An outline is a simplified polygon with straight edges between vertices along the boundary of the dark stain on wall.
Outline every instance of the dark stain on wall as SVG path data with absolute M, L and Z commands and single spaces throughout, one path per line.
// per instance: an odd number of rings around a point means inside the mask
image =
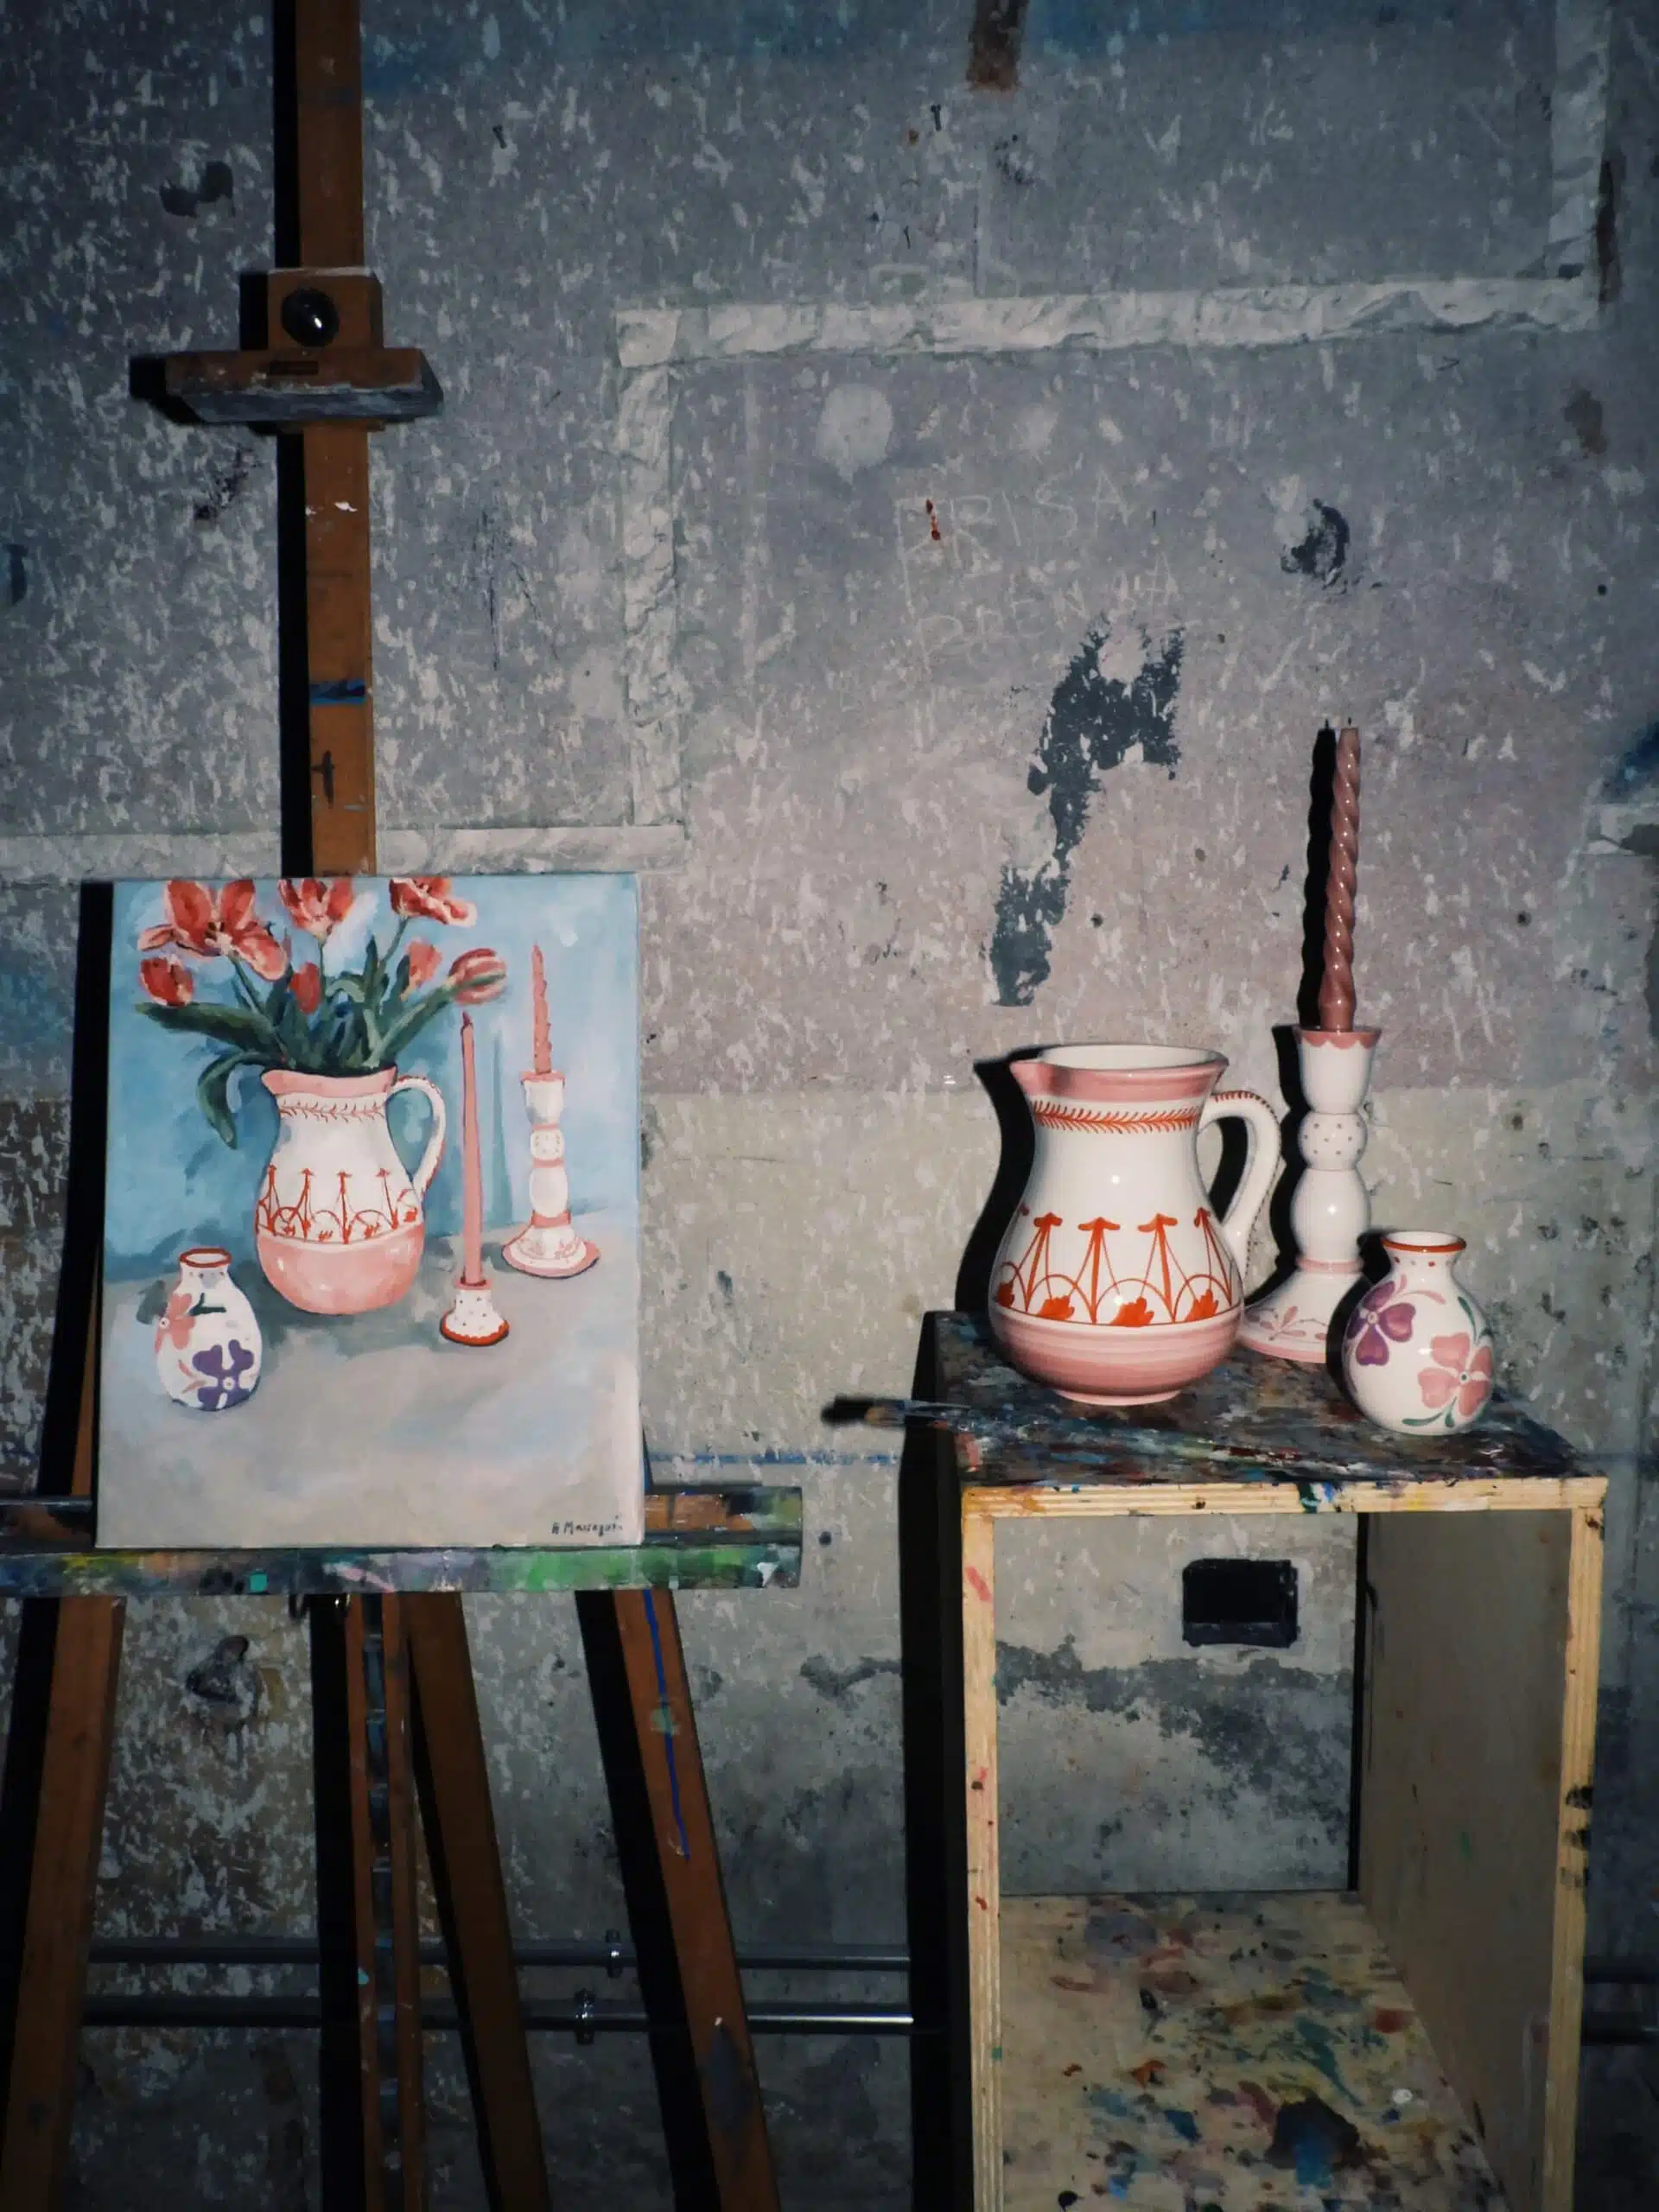
M 1562 411 L 1565 418 L 1578 437 L 1582 450 L 1588 456 L 1596 457 L 1605 454 L 1607 446 L 1601 402 L 1586 388 L 1574 391 Z
M 7 604 L 15 607 L 26 596 L 29 588 L 28 562 L 28 546 L 19 543 L 7 543 L 4 546 L 7 573 Z
M 1017 88 L 1020 48 L 1028 0 L 976 0 L 970 35 L 970 47 L 967 80 L 973 88 L 983 90 L 1008 91 Z
M 207 493 L 194 505 L 193 517 L 197 524 L 210 525 L 216 524 L 241 495 L 251 476 L 255 465 L 254 454 L 246 447 L 237 449 L 229 462 L 214 470 Z
M 1326 587 L 1336 582 L 1345 568 L 1351 536 L 1350 524 L 1337 508 L 1318 500 L 1313 505 L 1305 537 L 1296 544 L 1287 549 L 1281 556 L 1281 568 L 1287 574 L 1300 574 Z
M 1346 1832 L 1350 1782 L 1347 1745 L 1337 1738 L 1328 1724 L 1332 1700 L 1350 1695 L 1349 1681 L 1263 1657 L 1224 1673 L 1198 1658 L 1148 1660 L 1135 1666 L 1085 1668 L 1070 1634 L 1051 1652 L 998 1642 L 996 1678 L 999 1705 L 1009 1705 L 1022 1691 L 1046 1705 L 1133 1720 L 1149 1716 L 1165 1736 L 1192 1738 L 1220 1788 L 1242 1784 L 1259 1790 L 1275 1812 L 1321 1823 L 1332 1835 Z
M 1118 766 L 1138 747 L 1141 759 L 1166 766 L 1173 775 L 1180 756 L 1173 726 L 1184 653 L 1184 632 L 1175 629 L 1156 652 L 1146 631 L 1141 631 L 1141 666 L 1131 682 L 1103 675 L 1099 656 L 1111 632 L 1103 620 L 1090 631 L 1052 695 L 1027 779 L 1033 794 L 1047 794 L 1053 830 L 1053 855 L 1033 873 L 1004 868 L 988 955 L 1001 1005 L 1027 1006 L 1049 973 L 1052 932 L 1063 918 L 1070 887 L 1071 861 L 1086 827 L 1090 803 L 1103 772 Z
M 885 1675 L 898 1675 L 901 1669 L 897 1660 L 865 1657 L 849 1669 L 838 1669 L 823 1658 L 814 1656 L 802 1662 L 799 1670 L 801 1677 L 821 1695 L 833 1702 L 845 1703 L 853 1689 L 871 1680 Z
M 194 188 L 171 183 L 160 188 L 160 199 L 165 213 L 187 219 L 194 219 L 202 207 L 220 202 L 233 204 L 234 189 L 232 172 L 227 162 L 222 160 L 206 162 Z

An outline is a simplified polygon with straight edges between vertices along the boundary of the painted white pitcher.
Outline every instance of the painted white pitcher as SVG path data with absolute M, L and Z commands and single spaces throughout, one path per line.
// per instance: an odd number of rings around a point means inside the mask
M 1172 1396 L 1224 1358 L 1239 1331 L 1249 1240 L 1281 1156 L 1278 1122 L 1268 1102 L 1249 1091 L 1211 1092 L 1227 1062 L 1211 1050 L 1159 1045 L 1098 1044 L 1058 1047 L 1010 1065 L 1035 1122 L 1035 1155 L 1026 1192 L 997 1252 L 989 1305 L 990 1326 L 1012 1363 L 1074 1399 L 1101 1407 L 1150 1402 Z M 1196 1141 L 1199 1128 L 1235 1116 L 1247 1123 L 1250 1142 L 1246 1170 L 1232 1206 L 1217 1220 L 1199 1176 Z
M 325 1314 L 359 1313 L 394 1304 L 406 1294 L 418 1272 L 424 1244 L 423 1199 L 441 1159 L 448 1117 L 438 1086 L 422 1076 L 404 1076 L 392 1067 L 359 1077 L 334 1077 L 272 1069 L 261 1078 L 279 1108 L 279 1134 L 255 1208 L 256 1250 L 271 1287 L 302 1310 Z M 434 1116 L 433 1130 L 413 1174 L 406 1168 L 392 1141 L 385 1111 L 390 1097 L 410 1090 L 427 1098 Z

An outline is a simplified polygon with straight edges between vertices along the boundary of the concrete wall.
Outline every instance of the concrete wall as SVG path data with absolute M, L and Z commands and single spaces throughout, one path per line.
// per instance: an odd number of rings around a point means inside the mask
M 1013 91 L 969 90 L 968 0 L 453 11 L 365 0 L 371 242 L 393 337 L 431 355 L 447 410 L 376 444 L 375 654 L 384 849 L 398 865 L 645 864 L 648 1423 L 674 1471 L 802 1480 L 810 1528 L 801 1592 L 683 1604 L 740 1938 L 892 1939 L 902 1932 L 893 1465 L 819 1420 L 835 1391 L 904 1388 L 923 1311 L 946 1303 L 997 1159 L 976 1062 L 1038 1040 L 1108 1033 L 1204 1039 L 1276 1096 L 1273 1028 L 1295 1014 L 1313 733 L 1351 715 L 1367 741 L 1358 951 L 1362 1013 L 1384 1026 L 1367 1165 L 1378 1218 L 1431 1217 L 1463 1231 L 1510 1382 L 1613 1474 L 1596 1940 L 1659 1948 L 1645 1847 L 1659 1719 L 1653 1509 L 1637 1476 L 1650 1387 L 1654 715 L 1656 27 L 1635 4 L 1094 10 L 1032 0 Z M 276 799 L 273 455 L 259 438 L 175 427 L 127 396 L 130 355 L 233 341 L 236 272 L 270 262 L 269 23 L 227 7 L 171 20 L 107 3 L 16 16 L 0 58 L 10 138 L 0 570 L 0 1433 L 14 1480 L 33 1467 L 57 1255 L 77 877 L 270 867 Z M 1004 1573 L 1008 1841 L 1018 1885 L 1341 1878 L 1351 1591 L 1346 1531 L 1292 1529 L 1016 1534 Z M 111 1928 L 296 1927 L 308 1916 L 304 1643 L 278 1606 L 137 1610 L 100 1908 Z M 315 2120 L 304 2037 L 91 2037 L 77 2139 L 83 2202 L 310 2202 Z M 503 1601 L 472 1609 L 512 1887 L 525 1933 L 598 1935 L 621 1915 L 569 1611 Z M 830 2041 L 762 2049 L 789 2204 L 904 2201 L 903 2049 Z M 666 2202 L 644 2050 L 541 2045 L 544 2118 L 574 2203 Z M 1295 1557 L 1306 1633 L 1287 1654 L 1191 1653 L 1178 1639 L 1179 1567 L 1198 1542 Z M 1643 2099 L 1629 2063 L 1600 2058 L 1589 2075 L 1586 2204 L 1636 2202 Z M 463 2082 L 441 2048 L 432 2124 L 445 2204 L 478 2202 Z M 187 1676 L 226 1635 L 248 1637 L 236 1726 L 221 1726 Z

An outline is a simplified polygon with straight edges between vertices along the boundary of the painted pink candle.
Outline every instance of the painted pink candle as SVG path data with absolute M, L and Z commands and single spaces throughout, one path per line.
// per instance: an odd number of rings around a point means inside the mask
M 463 1285 L 475 1287 L 483 1284 L 481 1166 L 477 1111 L 474 1027 L 470 1015 L 463 1014 L 461 1021 L 461 1048 L 463 1080 L 462 1148 L 463 1173 Z
M 546 993 L 543 958 L 539 944 L 532 946 L 533 1033 L 533 1073 L 544 1077 L 551 1074 L 550 1035 Z
M 1331 822 L 1321 982 L 1319 996 L 1319 1026 L 1325 1031 L 1348 1032 L 1353 1028 L 1355 1011 L 1353 939 L 1359 824 L 1360 741 L 1357 728 L 1345 726 L 1338 738 Z

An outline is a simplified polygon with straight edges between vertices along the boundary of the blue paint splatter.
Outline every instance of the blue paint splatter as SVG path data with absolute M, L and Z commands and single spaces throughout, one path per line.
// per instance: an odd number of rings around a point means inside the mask
M 1198 2126 L 1191 2111 L 1177 2108 L 1167 2108 L 1164 2115 L 1173 2129 L 1186 2141 L 1196 2144 L 1200 2140 Z

